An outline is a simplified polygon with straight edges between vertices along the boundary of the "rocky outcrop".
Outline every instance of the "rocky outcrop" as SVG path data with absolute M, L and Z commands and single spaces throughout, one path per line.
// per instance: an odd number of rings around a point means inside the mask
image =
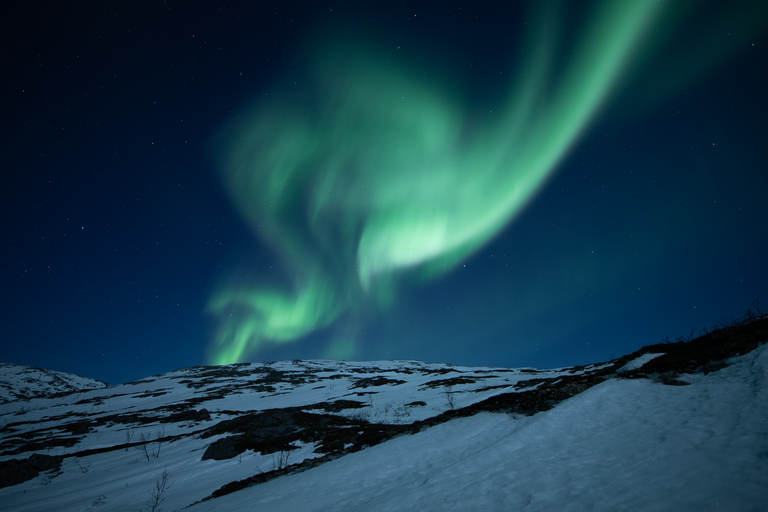
M 36 477 L 42 472 L 58 470 L 63 460 L 63 456 L 52 456 L 41 454 L 34 454 L 26 459 L 12 459 L 5 461 L 0 461 L 0 488 L 15 485 L 32 479 Z

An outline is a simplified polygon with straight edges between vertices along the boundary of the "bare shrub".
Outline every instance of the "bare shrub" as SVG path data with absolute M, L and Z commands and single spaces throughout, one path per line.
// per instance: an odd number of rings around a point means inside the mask
M 75 463 L 83 474 L 87 473 L 89 471 L 90 465 L 91 464 L 81 464 L 78 458 L 74 458 Z
M 280 470 L 286 468 L 288 465 L 289 451 L 285 450 L 281 450 L 277 455 L 272 456 L 273 465 L 272 466 L 272 470 Z
M 155 483 L 154 488 L 149 491 L 151 498 L 147 503 L 147 506 L 141 511 L 154 512 L 160 512 L 160 505 L 165 500 L 164 496 L 170 485 L 170 474 L 167 470 L 163 470 L 160 477 Z
M 149 462 L 152 458 L 156 459 L 159 458 L 161 448 L 164 442 L 165 432 L 165 427 L 161 430 L 156 432 L 154 441 L 153 443 L 151 434 L 143 433 L 139 434 L 139 441 L 141 444 L 137 447 Z
M 455 399 L 454 392 L 452 392 L 452 387 L 450 386 L 446 386 L 445 389 L 444 394 L 446 398 L 448 406 L 450 410 L 454 410 L 455 408 Z

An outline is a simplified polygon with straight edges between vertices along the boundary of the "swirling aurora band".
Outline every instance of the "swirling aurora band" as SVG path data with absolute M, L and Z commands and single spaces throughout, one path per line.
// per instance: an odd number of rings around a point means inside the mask
M 502 230 L 536 194 L 609 95 L 628 63 L 637 55 L 663 5 L 660 1 L 606 2 L 595 14 L 566 63 L 556 62 L 555 36 L 541 26 L 530 34 L 516 83 L 503 104 L 478 127 L 466 127 L 461 102 L 377 57 L 340 45 L 329 48 L 315 64 L 311 94 L 271 98 L 239 116 L 227 142 L 221 145 L 225 184 L 235 204 L 257 236 L 272 247 L 283 263 L 284 282 L 255 282 L 235 278 L 219 287 L 209 302 L 209 309 L 221 322 L 211 350 L 211 363 L 225 364 L 244 360 L 270 343 L 290 342 L 327 326 L 363 303 L 381 307 L 394 298 L 397 280 L 409 276 L 431 277 L 450 270 Z

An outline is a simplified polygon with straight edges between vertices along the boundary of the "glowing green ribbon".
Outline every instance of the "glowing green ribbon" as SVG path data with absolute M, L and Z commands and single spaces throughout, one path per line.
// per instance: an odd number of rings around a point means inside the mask
M 216 292 L 208 308 L 222 320 L 213 349 L 212 362 L 222 364 L 240 361 L 268 343 L 293 341 L 327 325 L 365 301 L 381 304 L 391 300 L 397 279 L 406 271 L 428 277 L 451 269 L 502 230 L 530 202 L 609 94 L 629 59 L 634 55 L 661 5 L 660 1 L 606 1 L 583 32 L 565 64 L 555 62 L 556 34 L 538 26 L 529 40 L 519 72 L 505 104 L 486 117 L 482 126 L 465 126 L 461 103 L 371 55 L 361 55 L 337 46 L 315 63 L 310 93 L 270 98 L 240 117 L 224 150 L 225 183 L 236 205 L 256 234 L 271 245 L 281 258 L 288 282 L 268 284 L 231 281 Z

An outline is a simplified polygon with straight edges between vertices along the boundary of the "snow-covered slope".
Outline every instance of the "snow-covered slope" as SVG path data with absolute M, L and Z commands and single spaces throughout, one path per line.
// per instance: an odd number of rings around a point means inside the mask
M 764 346 L 716 374 L 685 376 L 691 386 L 666 386 L 646 380 L 613 379 L 599 384 L 547 412 L 527 417 L 486 412 L 444 423 L 412 436 L 404 436 L 329 463 L 322 469 L 285 476 L 190 508 L 196 512 L 239 510 L 302 511 L 547 511 L 599 511 L 694 510 L 765 511 L 768 507 L 768 347 Z
M 55 371 L 27 366 L 5 363 L 0 363 L 0 404 L 16 400 L 24 400 L 65 393 L 69 393 L 89 389 L 95 389 L 107 387 L 106 383 L 93 379 L 69 373 Z
M 475 368 L 404 361 L 374 362 L 301 361 L 188 368 L 121 386 L 0 405 L 0 504 L 3 511 L 156 510 L 335 510 L 764 510 L 768 499 L 768 348 L 768 320 L 710 334 L 687 344 L 654 345 L 609 363 L 554 370 Z

